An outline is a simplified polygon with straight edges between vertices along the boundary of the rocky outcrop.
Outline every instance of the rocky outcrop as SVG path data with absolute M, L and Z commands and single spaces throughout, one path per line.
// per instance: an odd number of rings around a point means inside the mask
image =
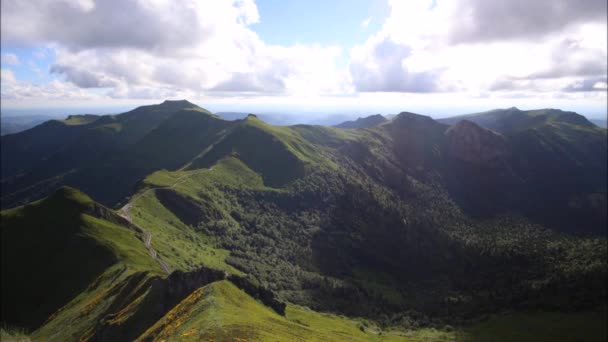
M 480 164 L 487 164 L 495 162 L 499 160 L 505 156 L 507 152 L 507 146 L 506 139 L 500 134 L 480 126 L 468 120 L 463 120 L 448 129 L 445 133 L 447 140 L 447 153 L 452 157 L 463 161 Z

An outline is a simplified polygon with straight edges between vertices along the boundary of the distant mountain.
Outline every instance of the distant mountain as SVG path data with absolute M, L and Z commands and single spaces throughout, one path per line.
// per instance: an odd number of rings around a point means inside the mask
M 607 128 L 608 126 L 608 121 L 605 119 L 590 119 L 590 123 L 591 122 L 597 126 L 603 128 Z
M 217 112 L 215 114 L 225 120 L 229 120 L 230 121 L 242 119 L 246 118 L 249 113 L 239 112 Z
M 285 125 L 297 123 L 298 119 L 298 116 L 291 114 L 280 114 L 272 113 L 268 114 L 265 113 L 261 114 L 254 114 L 262 120 L 268 123 L 276 125 Z M 233 121 L 243 119 L 247 117 L 250 113 L 238 112 L 219 112 L 215 114 L 225 120 Z
M 2 183 L 2 207 L 12 206 L 45 196 L 62 185 L 68 184 L 91 193 L 98 200 L 107 205 L 115 204 L 119 199 L 127 195 L 139 178 L 158 168 L 171 167 L 167 158 L 176 158 L 174 154 L 167 155 L 151 154 L 144 138 L 174 114 L 186 111 L 193 111 L 202 116 L 213 117 L 211 113 L 187 101 L 166 101 L 159 105 L 143 106 L 122 114 L 98 116 L 92 115 L 73 115 L 64 120 L 52 120 L 20 133 L 1 137 Z M 113 183 L 112 187 L 103 186 L 105 182 Z M 143 154 L 154 158 L 142 158 Z M 183 138 L 193 137 L 192 133 Z
M 139 108 L 121 115 L 51 121 L 22 133 L 2 137 L 2 202 L 5 208 L 50 195 L 38 202 L 2 211 L 2 261 L 14 275 L 2 297 L 14 295 L 1 318 L 12 325 L 35 329 L 33 337 L 40 340 L 85 338 L 104 341 L 168 339 L 193 337 L 262 339 L 273 333 L 285 339 L 326 339 L 340 329 L 342 340 L 379 339 L 378 326 L 418 333 L 418 326 L 438 328 L 443 337 L 472 339 L 465 332 L 487 314 L 533 312 L 541 316 L 601 311 L 606 298 L 606 257 L 608 132 L 574 113 L 553 110 L 523 111 L 512 109 L 481 113 L 446 123 L 407 111 L 363 130 L 312 125 L 272 126 L 253 114 L 230 122 L 184 100 Z M 89 259 L 94 265 L 81 276 L 57 265 L 68 264 L 70 270 L 80 270 Z M 605 322 L 600 320 L 584 331 L 601 334 Z M 54 298 L 38 310 L 34 304 L 48 297 Z M 328 312 L 351 317 L 347 319 L 317 312 Z M 65 185 L 85 190 L 91 198 Z M 72 276 L 50 276 L 65 271 Z
M 456 123 L 464 119 L 474 122 L 481 126 L 494 130 L 501 133 L 511 133 L 539 127 L 548 124 L 568 124 L 579 125 L 585 127 L 590 127 L 594 125 L 582 115 L 572 112 L 564 111 L 557 109 L 546 109 L 522 111 L 515 107 L 505 109 L 497 109 L 486 112 L 457 116 L 436 120 L 439 122 L 451 125 Z
M 335 125 L 335 127 L 342 128 L 357 129 L 366 128 L 370 128 L 378 125 L 388 120 L 381 115 L 377 114 L 373 115 L 363 118 L 359 118 L 353 121 L 346 121 L 342 123 Z
M 29 129 L 53 118 L 49 116 L 39 115 L 24 115 L 22 116 L 0 116 L 0 135 L 4 135 L 16 133 Z

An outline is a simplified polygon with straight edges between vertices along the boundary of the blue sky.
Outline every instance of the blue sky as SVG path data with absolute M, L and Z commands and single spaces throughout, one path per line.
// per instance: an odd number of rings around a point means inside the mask
M 33 108 L 120 108 L 170 99 L 185 98 L 218 110 L 316 112 L 363 112 L 411 110 L 441 113 L 470 111 L 515 105 L 522 108 L 556 107 L 579 111 L 592 116 L 605 116 L 607 83 L 606 0 L 589 0 L 583 4 L 575 0 L 537 0 L 534 4 L 521 0 L 497 3 L 480 0 L 359 0 L 313 1 L 236 0 L 214 1 L 186 0 L 178 2 L 166 0 L 64 0 L 55 2 L 2 0 L 2 85 L 1 89 L 2 111 Z M 548 21 L 538 21 L 539 16 L 553 18 Z
M 370 33 L 377 31 L 388 14 L 388 7 L 386 1 L 376 0 L 338 0 L 332 1 L 314 0 L 308 1 L 304 0 L 284 1 L 263 0 L 256 2 L 261 19 L 259 23 L 252 25 L 252 29 L 259 34 L 262 39 L 270 44 L 284 45 L 301 44 L 340 45 L 349 48 L 365 42 Z M 367 20 L 369 24 L 365 27 L 361 24 Z
M 19 61 L 18 64 L 8 63 L 3 62 L 1 67 L 11 70 L 17 78 L 35 84 L 44 84 L 58 77 L 49 73 L 50 68 L 54 61 L 54 54 L 52 49 L 37 48 L 12 47 L 7 44 L 9 46 L 2 46 L 2 55 L 15 55 Z

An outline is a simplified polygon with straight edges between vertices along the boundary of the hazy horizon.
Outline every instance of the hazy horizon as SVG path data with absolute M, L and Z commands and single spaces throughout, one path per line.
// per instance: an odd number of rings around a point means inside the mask
M 209 105 L 190 101 L 214 113 L 252 113 L 262 115 L 272 116 L 276 124 L 311 123 L 332 124 L 376 114 L 387 115 L 393 115 L 405 111 L 430 116 L 435 119 L 439 119 L 454 116 L 482 112 L 495 109 L 515 107 L 522 110 L 540 109 L 544 107 L 526 106 L 507 106 L 493 107 L 485 106 L 450 108 L 433 107 L 405 106 L 379 106 L 375 108 L 366 107 L 360 108 L 355 107 L 335 108 L 330 107 L 320 108 L 313 105 L 309 106 L 261 105 L 245 105 L 235 104 L 217 105 L 213 104 Z M 11 108 L 0 108 L 0 115 L 4 117 L 29 116 L 46 116 L 54 118 L 64 118 L 69 115 L 86 114 L 102 115 L 123 113 L 139 106 L 160 103 L 147 101 L 138 104 L 111 106 L 87 106 L 53 107 Z M 569 107 L 550 107 L 565 110 L 574 111 L 592 120 L 607 120 L 606 110 L 602 111 L 594 108 L 581 109 Z

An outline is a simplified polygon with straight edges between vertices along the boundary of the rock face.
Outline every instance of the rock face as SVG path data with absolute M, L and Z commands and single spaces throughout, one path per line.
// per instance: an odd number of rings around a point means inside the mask
M 468 120 L 463 120 L 448 129 L 445 133 L 447 140 L 447 151 L 449 155 L 457 159 L 469 162 L 481 164 L 486 164 L 495 162 L 501 159 L 507 153 L 507 144 L 505 138 L 500 134 L 484 128 Z

